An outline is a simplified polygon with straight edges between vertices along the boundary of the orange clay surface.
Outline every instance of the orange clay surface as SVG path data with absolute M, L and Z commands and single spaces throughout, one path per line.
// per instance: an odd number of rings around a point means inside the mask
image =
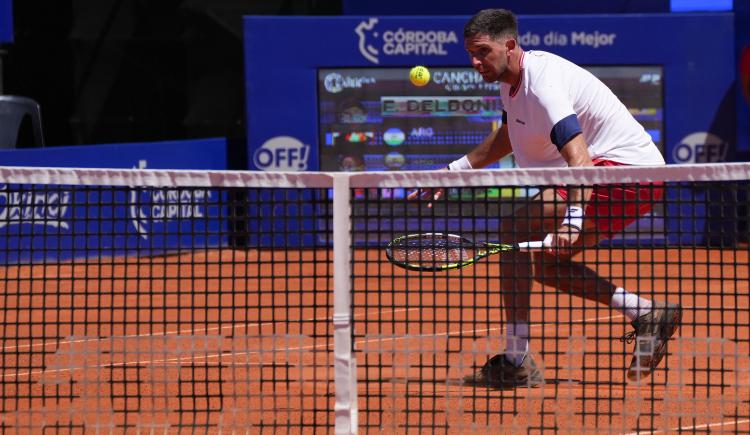
M 147 258 L 132 258 L 0 268 L 0 337 L 3 348 L 0 423 L 6 433 L 255 433 L 263 432 L 332 433 L 334 424 L 333 324 L 333 253 L 327 250 L 230 251 L 226 250 Z M 499 260 L 492 257 L 472 267 L 442 274 L 420 274 L 391 267 L 379 250 L 357 250 L 353 257 L 353 344 L 357 367 L 358 420 L 360 432 L 457 433 L 628 433 L 642 431 L 750 432 L 750 306 L 748 282 L 748 250 L 687 249 L 621 250 L 600 250 L 578 258 L 619 284 L 650 298 L 679 302 L 684 307 L 683 324 L 669 348 L 669 356 L 649 379 L 629 383 L 624 377 L 633 347 L 616 339 L 631 329 L 619 312 L 537 285 L 532 294 L 531 352 L 547 378 L 544 386 L 503 391 L 463 386 L 459 379 L 502 349 L 504 332 L 499 285 Z

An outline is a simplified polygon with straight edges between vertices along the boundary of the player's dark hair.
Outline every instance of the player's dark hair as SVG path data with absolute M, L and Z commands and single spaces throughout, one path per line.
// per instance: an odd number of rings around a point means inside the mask
M 464 38 L 473 37 L 479 34 L 485 34 L 489 36 L 493 39 L 497 39 L 503 37 L 512 37 L 518 40 L 518 25 L 516 16 L 511 11 L 504 9 L 483 9 L 476 14 L 464 25 Z

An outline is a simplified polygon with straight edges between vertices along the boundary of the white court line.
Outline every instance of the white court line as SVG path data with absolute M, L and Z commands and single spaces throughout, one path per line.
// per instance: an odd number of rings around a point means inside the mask
M 469 333 L 487 332 L 500 331 L 504 330 L 504 327 L 495 327 L 497 328 L 476 329 L 430 334 L 419 334 L 419 336 L 436 336 L 434 337 L 444 336 L 461 335 Z M 578 323 L 592 322 L 606 320 L 611 320 L 623 317 L 625 316 L 623 314 L 608 316 L 598 317 L 566 322 L 575 324 Z M 558 327 L 557 323 L 548 324 L 542 323 L 538 323 L 534 324 L 530 324 L 528 328 L 534 328 Z M 371 340 L 362 340 L 355 342 L 356 344 L 367 343 L 374 341 L 384 341 L 380 339 L 375 339 Z M 392 341 L 408 338 L 405 336 L 395 336 L 393 337 L 387 337 Z
M 137 334 L 122 336 L 118 336 L 118 338 L 131 338 L 161 336 L 178 335 L 185 334 L 192 335 L 199 332 L 207 332 L 239 329 L 243 328 L 248 329 L 254 327 L 260 328 L 275 324 L 272 322 L 244 325 L 228 325 L 223 327 L 188 329 L 158 333 L 144 334 Z M 88 340 L 55 340 L 32 344 L 8 346 L 0 348 L 2 351 L 9 351 L 34 348 L 65 344 L 71 344 L 84 343 L 90 341 L 97 341 L 102 339 L 92 339 Z M 407 312 L 411 311 L 420 310 L 420 308 L 408 308 L 410 309 L 380 310 L 357 314 L 354 315 L 355 318 L 374 314 Z M 613 319 L 622 317 L 622 315 L 594 318 L 593 320 L 600 320 Z M 502 328 L 488 328 L 490 329 L 477 330 L 473 332 L 488 332 L 504 329 Z M 303 322 L 326 320 L 329 318 L 309 318 L 302 321 Z M 693 307 L 684 307 L 698 310 L 710 308 L 706 306 L 695 306 Z M 578 323 L 592 320 L 586 319 L 582 321 L 574 321 L 571 323 Z M 732 309 L 736 307 L 725 306 L 724 308 Z M 529 326 L 538 328 L 541 324 Z M 452 335 L 452 332 L 447 335 Z
M 268 322 L 264 323 L 241 325 L 229 325 L 221 327 L 190 329 L 171 331 L 166 331 L 161 333 L 139 334 L 120 336 L 115 336 L 119 339 L 166 336 L 187 334 L 192 335 L 199 332 L 203 332 L 222 331 L 226 329 L 232 330 L 239 329 L 261 328 L 265 326 L 269 326 L 274 324 L 274 322 Z M 9 346 L 1 347 L 2 351 L 17 350 L 51 346 L 55 346 L 99 341 L 104 338 L 91 338 L 93 339 L 70 340 L 51 340 L 40 343 Z M 303 322 L 316 322 L 322 320 L 328 320 L 330 317 L 318 317 L 300 320 Z M 408 309 L 399 309 L 385 311 L 391 313 L 408 312 L 420 309 L 418 308 L 410 308 Z M 382 313 L 382 310 L 378 310 L 367 313 L 355 314 L 354 317 L 368 316 L 374 314 Z M 289 320 L 281 321 L 283 324 Z
M 98 369 L 110 367 L 119 367 L 137 365 L 160 364 L 174 364 L 178 365 L 187 362 L 213 359 L 225 356 L 246 356 L 265 353 L 256 351 L 229 354 L 221 353 L 201 356 L 179 357 L 167 359 L 153 360 L 139 360 L 124 362 L 102 364 L 84 367 L 65 368 L 61 369 L 4 374 L 0 378 L 16 378 L 26 376 L 63 373 L 86 369 Z M 502 327 L 477 330 L 475 329 L 440 333 L 436 334 L 423 334 L 423 336 L 442 336 L 461 335 L 469 333 L 486 332 L 505 329 Z M 284 348 L 283 353 L 287 354 L 294 351 L 301 351 L 325 347 L 332 347 L 333 343 L 328 344 L 312 345 L 293 348 Z M 580 323 L 613 319 L 623 317 L 623 315 L 608 316 L 585 319 L 571 322 L 574 323 Z M 557 327 L 557 324 L 546 324 L 539 323 L 530 325 L 530 328 L 545 327 Z M 393 341 L 411 338 L 408 336 L 402 336 L 400 337 L 388 337 Z M 361 344 L 376 340 L 358 340 L 354 344 Z M 276 349 L 267 351 L 272 354 Z M 264 364 L 258 363 L 259 367 Z M 84 340 L 87 341 L 96 341 L 94 340 Z M 411 309 L 402 311 L 411 311 Z M 363 315 L 372 313 L 363 313 Z
M 163 333 L 153 334 L 144 334 L 121 336 L 115 337 L 118 339 L 129 339 L 145 337 L 157 337 L 162 336 L 177 335 L 185 333 L 192 335 L 197 332 L 221 331 L 225 329 L 249 329 L 252 327 L 260 328 L 266 326 L 273 325 L 273 322 L 245 325 L 230 325 L 222 327 L 194 329 L 174 331 L 168 331 Z M 149 360 L 103 364 L 95 367 L 99 368 L 124 366 L 140 364 L 177 363 L 187 360 L 192 361 L 198 359 L 207 359 L 214 358 L 227 354 L 218 354 L 199 357 L 188 357 L 160 360 Z M 95 342 L 108 339 L 106 336 L 105 338 L 98 338 L 74 340 L 51 341 L 43 343 L 31 345 L 9 346 L 2 348 L 3 350 L 14 349 L 24 349 L 36 347 L 44 347 L 54 345 L 62 345 Z M 0 379 L 8 378 L 14 378 L 49 373 L 57 373 L 83 369 L 81 368 L 36 371 L 13 373 L 0 375 Z M 355 318 L 377 314 L 389 313 L 391 314 L 419 310 L 419 308 L 411 308 L 407 309 L 381 310 L 362 313 L 353 315 Z M 329 317 L 319 318 L 312 318 L 304 319 L 303 322 L 328 320 Z M 307 346 L 288 350 L 304 350 L 312 348 L 321 347 L 321 345 L 315 346 Z M 238 356 L 245 355 L 251 355 L 258 352 L 246 352 L 234 354 Z
M 743 420 L 731 420 L 722 422 L 707 424 L 691 426 L 686 426 L 671 428 L 667 430 L 632 432 L 625 435 L 638 435 L 649 434 L 653 435 L 655 434 L 676 432 L 692 430 L 707 429 L 715 427 L 719 427 L 731 425 L 739 425 L 743 424 L 750 423 L 750 419 Z

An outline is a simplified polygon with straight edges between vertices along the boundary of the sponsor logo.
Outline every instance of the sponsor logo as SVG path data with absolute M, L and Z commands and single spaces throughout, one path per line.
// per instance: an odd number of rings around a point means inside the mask
M 289 136 L 277 136 L 268 140 L 258 149 L 254 153 L 253 160 L 256 167 L 261 170 L 268 171 L 303 171 L 308 168 L 309 146 L 304 144 L 296 138 Z
M 169 222 L 182 219 L 205 218 L 205 203 L 211 196 L 211 192 L 200 189 L 192 189 L 138 188 L 130 190 L 129 218 L 133 227 L 144 240 L 148 240 L 148 236 L 154 225 L 159 224 L 163 225 Z
M 498 82 L 490 83 L 486 83 L 481 75 L 476 70 L 443 70 L 435 69 L 432 74 L 432 79 L 434 84 L 442 85 L 445 90 L 449 92 L 457 92 L 476 91 L 499 92 L 500 87 Z
M 457 70 L 447 71 L 435 70 L 433 73 L 433 81 L 437 84 L 473 84 L 484 83 L 484 79 L 478 71 L 471 69 L 473 70 Z M 495 85 L 498 90 L 499 88 L 499 83 Z
M 370 18 L 366 21 L 361 21 L 354 30 L 359 39 L 358 44 L 359 50 L 363 57 L 374 64 L 378 64 L 381 53 L 386 56 L 421 55 L 446 56 L 448 53 L 447 49 L 450 44 L 458 44 L 458 37 L 453 30 L 414 30 L 401 28 L 393 29 L 386 29 L 381 32 L 374 29 L 378 23 L 378 18 Z
M 396 152 L 392 152 L 387 154 L 384 158 L 384 165 L 390 169 L 398 169 L 402 167 L 406 163 L 406 159 L 404 155 L 400 153 Z
M 661 74 L 659 73 L 646 73 L 641 75 L 639 82 L 642 83 L 650 84 L 655 85 L 659 85 L 661 82 Z
M 690 134 L 682 139 L 678 145 L 673 150 L 673 157 L 675 162 L 680 163 L 708 163 L 725 161 L 728 149 L 728 143 L 718 136 L 714 134 L 706 132 L 696 132 Z
M 153 187 L 136 188 L 132 187 L 129 192 L 129 201 L 128 214 L 131 224 L 142 239 L 148 240 L 150 233 L 156 225 L 164 225 L 170 222 L 183 219 L 206 218 L 205 204 L 212 196 L 212 192 L 204 189 L 176 189 Z M 146 160 L 140 160 L 138 169 L 146 169 Z
M 597 49 L 601 47 L 611 47 L 615 45 L 618 34 L 601 32 L 597 30 L 589 31 L 580 31 L 562 32 L 553 30 L 544 34 L 528 31 L 519 35 L 519 42 L 522 46 L 527 47 L 548 46 L 546 47 L 567 46 L 582 46 Z
M 372 77 L 359 77 L 343 76 L 338 73 L 328 73 L 324 79 L 324 88 L 331 93 L 337 93 L 341 92 L 345 89 L 359 89 L 368 84 L 372 84 L 376 83 L 376 79 Z
M 212 192 L 202 189 L 139 188 L 132 186 L 127 193 L 127 216 L 131 225 L 142 238 L 147 240 L 155 224 L 163 224 L 180 219 L 206 218 L 205 204 L 212 196 Z M 0 228 L 16 225 L 37 225 L 70 230 L 69 214 L 73 195 L 69 190 L 46 191 L 12 190 L 6 185 L 0 185 Z M 82 204 L 78 206 L 90 209 L 99 206 L 92 204 Z M 142 160 L 137 167 L 142 169 L 146 167 L 146 161 Z
M 71 201 L 71 191 L 49 191 L 45 192 L 29 191 L 15 191 L 9 190 L 7 185 L 0 185 L 0 228 L 15 225 L 30 224 L 65 229 L 69 229 L 69 223 L 64 219 L 68 212 Z
M 366 22 L 364 21 L 358 24 L 355 31 L 359 38 L 358 48 L 363 57 L 373 63 L 378 64 L 379 62 L 378 58 L 379 52 L 377 48 L 367 42 L 369 32 L 372 32 L 375 26 L 378 22 L 378 18 L 371 18 Z M 372 35 L 373 39 L 378 37 L 378 33 L 373 33 Z
M 383 137 L 383 141 L 387 144 L 391 146 L 397 146 L 402 144 L 405 139 L 405 135 L 403 131 L 398 128 L 390 128 L 384 132 Z
M 345 135 L 346 142 L 354 144 L 359 144 L 370 143 L 374 137 L 374 132 L 368 131 L 366 132 L 351 132 Z

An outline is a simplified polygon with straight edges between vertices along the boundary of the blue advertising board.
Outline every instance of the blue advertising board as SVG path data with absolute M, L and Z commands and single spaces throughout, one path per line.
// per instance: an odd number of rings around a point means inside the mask
M 337 137 L 324 135 L 321 126 L 330 114 L 321 110 L 322 92 L 338 92 L 344 87 L 357 88 L 373 81 L 365 72 L 369 69 L 402 68 L 417 65 L 444 67 L 468 66 L 468 58 L 463 45 L 463 26 L 469 16 L 408 16 L 285 17 L 249 16 L 244 18 L 244 36 L 249 166 L 256 170 L 319 170 L 328 167 L 321 151 Z M 658 68 L 658 72 L 641 76 L 641 80 L 658 82 L 662 95 L 660 107 L 652 111 L 660 126 L 651 134 L 661 145 L 667 163 L 706 163 L 732 160 L 736 146 L 736 78 L 734 17 L 732 13 L 576 15 L 523 15 L 519 16 L 520 44 L 526 50 L 543 50 L 555 53 L 583 66 L 624 68 L 642 66 Z M 304 49 L 295 51 L 293 56 L 277 47 L 280 36 L 286 41 L 304 41 Z M 335 69 L 355 69 L 358 74 L 351 77 L 341 73 L 330 73 L 323 86 L 320 72 Z M 363 131 L 354 136 L 358 142 L 377 139 L 377 133 Z M 367 164 L 361 165 L 341 162 L 341 168 L 359 169 Z M 383 140 L 388 142 L 387 131 L 383 131 Z M 696 34 L 705 35 L 700 38 L 688 38 Z
M 736 4 L 735 20 L 735 25 L 737 30 L 736 41 L 736 54 L 738 61 L 737 72 L 738 70 L 737 103 L 737 150 L 740 158 L 744 160 L 750 160 L 750 2 L 743 1 Z
M 414 65 L 465 66 L 469 62 L 463 46 L 462 29 L 467 17 L 286 17 L 250 16 L 244 18 L 245 37 L 247 122 L 250 169 L 262 170 L 316 170 L 320 168 L 319 154 L 318 69 L 334 67 L 363 68 L 410 66 Z M 735 107 L 734 16 L 729 13 L 710 14 L 590 15 L 568 16 L 520 16 L 519 20 L 521 45 L 528 50 L 536 49 L 550 51 L 583 65 L 658 65 L 663 68 L 664 118 L 664 152 L 666 160 L 673 163 L 694 163 L 730 160 L 735 146 Z M 291 56 L 268 42 L 269 35 L 283 35 L 288 41 L 305 41 L 305 48 Z M 697 34 L 707 28 L 713 29 L 705 37 L 692 41 L 686 35 Z
M 228 237 L 220 193 L 206 188 L 181 188 L 158 186 L 108 186 L 105 178 L 100 185 L 82 186 L 78 185 L 0 184 L 0 263 L 6 264 L 65 260 L 82 257 L 110 257 L 135 253 L 139 255 L 157 254 L 177 249 L 225 246 Z M 153 169 L 226 169 L 226 139 L 205 139 L 201 140 L 63 147 L 0 151 L 0 160 L 6 166 Z
M 122 143 L 75 146 L 62 146 L 41 148 L 6 149 L 0 150 L 0 165 L 5 166 L 57 167 L 153 169 L 227 169 L 227 143 L 225 138 L 209 138 L 203 139 L 132 143 Z
M 14 38 L 13 23 L 13 11 L 12 0 L 0 0 L 0 44 L 13 42 Z

